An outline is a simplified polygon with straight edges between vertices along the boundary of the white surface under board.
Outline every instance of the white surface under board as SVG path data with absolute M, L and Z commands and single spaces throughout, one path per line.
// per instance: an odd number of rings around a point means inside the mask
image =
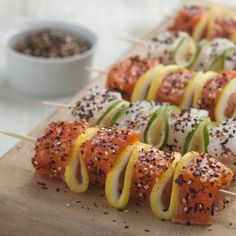
M 115 39 L 115 36 L 122 35 L 133 35 L 140 38 L 146 34 L 162 20 L 163 16 L 162 12 L 169 13 L 175 10 L 180 4 L 181 0 L 117 0 L 115 1 L 109 0 L 32 0 L 0 0 L 0 41 L 4 33 L 11 25 L 25 20 L 42 19 L 48 19 L 71 20 L 79 22 L 91 28 L 97 32 L 100 39 L 97 52 L 95 58 L 94 65 L 98 67 L 105 68 L 112 64 L 116 60 L 126 51 L 130 48 L 129 44 Z M 9 86 L 5 73 L 4 58 L 4 54 L 2 44 L 0 50 L 1 54 L 0 59 L 0 129 L 10 130 L 23 133 L 27 133 L 50 114 L 54 109 L 50 107 L 42 106 L 40 103 L 41 99 L 28 96 L 20 93 Z M 17 140 L 0 135 L 0 156 L 2 155 L 17 142 Z M 236 4 L 235 0 L 228 1 L 227 4 Z M 66 98 L 53 99 L 60 102 L 66 99 Z M 225 3 L 224 1 L 216 1 L 218 2 Z

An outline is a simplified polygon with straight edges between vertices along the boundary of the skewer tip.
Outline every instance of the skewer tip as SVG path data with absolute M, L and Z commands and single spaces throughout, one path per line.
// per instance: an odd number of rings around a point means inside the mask
M 12 137 L 27 141 L 35 142 L 37 139 L 34 137 L 26 135 L 20 134 L 13 132 L 2 130 L 0 130 L 0 134 L 1 134 Z

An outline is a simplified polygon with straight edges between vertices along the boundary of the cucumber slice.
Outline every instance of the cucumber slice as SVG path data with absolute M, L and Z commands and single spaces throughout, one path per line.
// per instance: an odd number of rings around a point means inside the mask
M 111 124 L 112 122 L 112 126 L 115 125 L 119 124 L 118 123 L 118 121 L 128 110 L 128 108 L 123 108 L 125 109 L 122 109 L 116 113 L 112 119 Z
M 112 120 L 115 114 L 116 114 L 121 110 L 128 107 L 129 106 L 129 102 L 122 100 L 120 101 L 118 101 L 109 107 L 100 119 L 98 120 L 97 125 L 99 125 L 99 127 L 108 127 L 112 126 Z
M 140 131 L 140 140 L 143 141 L 144 139 L 144 133 L 146 126 L 148 123 L 150 119 L 153 114 L 160 106 L 154 102 L 146 101 L 138 101 L 134 103 L 131 103 L 127 110 L 122 112 L 116 120 L 115 125 L 120 128 L 126 128 L 135 130 Z
M 209 155 L 217 159 L 228 166 L 230 168 L 235 172 L 236 170 L 235 160 L 236 154 L 236 134 L 235 130 L 236 124 L 236 120 L 235 118 L 233 119 L 229 119 L 215 126 L 211 126 L 209 129 L 209 142 L 207 146 L 207 150 Z
M 166 118 L 164 114 L 165 107 L 159 107 L 154 113 L 151 117 L 146 126 L 144 133 L 144 142 L 150 144 L 159 148 L 164 145 L 166 134 Z
M 140 101 L 140 100 L 144 100 L 147 98 L 147 94 L 150 86 L 152 82 L 159 72 L 163 69 L 163 65 L 160 65 L 160 64 L 150 69 L 142 75 L 140 79 L 137 82 L 131 96 L 131 102 Z
M 224 53 L 223 62 L 223 69 L 228 70 L 236 70 L 236 47 L 234 47 L 229 49 Z
M 208 71 L 219 57 L 221 57 L 226 50 L 234 46 L 234 43 L 231 41 L 227 39 L 221 38 L 215 38 L 203 47 L 197 59 L 191 69 L 198 70 Z
M 169 117 L 171 113 L 175 113 L 179 112 L 179 108 L 178 108 L 174 106 L 163 105 L 163 106 L 159 108 L 154 112 L 146 126 L 144 133 L 144 142 L 150 144 L 159 148 L 163 147 L 166 143 L 168 137 L 169 129 Z
M 189 66 L 189 68 L 192 68 L 197 61 L 199 56 L 201 53 L 201 52 L 205 45 L 209 43 L 209 40 L 205 39 L 202 40 L 198 43 L 196 52 L 195 57 L 192 62 Z
M 206 124 L 210 122 L 210 118 L 208 116 L 207 118 L 199 119 L 196 123 L 194 129 L 188 135 L 185 142 L 184 147 L 184 153 L 186 153 L 190 151 L 203 152 L 205 148 L 204 145 L 204 128 L 206 125 Z
M 210 69 L 213 71 L 219 72 L 223 70 L 224 66 L 224 53 L 216 59 L 212 64 Z
M 181 40 L 174 53 L 174 60 L 175 64 L 180 65 L 184 67 L 189 67 L 192 63 L 195 58 L 196 52 L 197 52 L 197 48 L 196 44 L 192 38 L 190 37 L 186 37 Z
M 203 131 L 204 135 L 204 152 L 208 152 L 208 147 L 210 140 L 210 128 L 213 126 L 217 126 L 218 123 L 216 122 L 210 122 L 206 124 Z
M 190 38 L 188 34 L 185 32 L 180 32 L 182 31 L 176 32 L 169 31 L 165 31 L 163 32 L 162 32 L 152 39 L 148 45 L 146 50 L 148 55 L 152 57 L 157 59 L 161 64 L 167 65 L 174 64 L 174 62 L 175 52 L 183 38 Z
M 169 134 L 167 142 L 165 146 L 165 150 L 168 151 L 176 151 L 181 153 L 182 154 L 188 149 L 193 137 L 195 131 L 198 126 L 198 125 L 203 119 L 208 117 L 208 112 L 204 110 L 194 109 L 195 108 L 192 108 L 184 110 L 178 114 L 174 115 L 173 114 L 170 116 L 169 129 Z

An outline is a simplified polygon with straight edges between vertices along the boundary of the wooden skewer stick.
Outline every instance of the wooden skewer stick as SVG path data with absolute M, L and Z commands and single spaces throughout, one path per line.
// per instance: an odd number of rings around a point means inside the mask
M 67 109 L 71 107 L 72 107 L 72 105 L 68 105 L 54 102 L 46 101 L 42 101 L 41 103 L 45 105 L 54 106 L 54 107 L 58 107 L 62 108 Z
M 20 134 L 13 132 L 8 131 L 0 130 L 0 133 L 5 135 L 21 139 L 27 141 L 31 141 L 32 143 L 32 141 L 36 142 L 37 140 L 36 138 L 29 136 Z
M 106 70 L 94 67 L 85 67 L 85 70 L 95 72 L 97 72 L 101 74 L 107 75 L 108 74 L 108 70 L 107 72 Z
M 19 139 L 32 142 L 32 141 L 35 142 L 38 140 L 34 137 L 29 136 L 20 134 L 18 133 L 8 131 L 0 130 L 0 133 L 11 137 L 19 138 Z M 230 196 L 236 197 L 236 193 L 229 191 L 221 189 L 219 191 Z
M 131 36 L 117 36 L 116 38 L 119 40 L 121 40 L 129 42 L 133 44 L 138 44 L 142 46 L 145 46 L 150 42 L 146 40 L 142 40 L 130 37 Z
M 236 197 L 236 193 L 234 192 L 229 191 L 221 189 L 219 191 L 223 193 L 231 196 Z

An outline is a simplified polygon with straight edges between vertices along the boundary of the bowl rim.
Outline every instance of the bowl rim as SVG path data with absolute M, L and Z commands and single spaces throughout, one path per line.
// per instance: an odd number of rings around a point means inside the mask
M 23 60 L 30 62 L 43 63 L 56 63 L 73 62 L 85 58 L 94 54 L 96 47 L 97 49 L 98 38 L 97 34 L 92 30 L 86 26 L 74 21 L 64 20 L 49 20 L 45 19 L 45 20 L 29 20 L 21 22 L 22 23 L 15 24 L 11 27 L 4 33 L 3 40 L 3 45 L 6 51 L 10 53 L 11 55 Z M 10 41 L 15 37 L 16 37 L 20 34 L 25 31 L 32 32 L 38 29 L 43 28 L 50 28 L 54 23 L 55 27 L 63 32 L 67 26 L 76 26 L 78 29 L 78 31 L 70 30 L 79 33 L 83 36 L 84 35 L 90 35 L 90 39 L 87 40 L 90 42 L 91 46 L 88 50 L 80 54 L 66 57 L 46 58 L 33 56 L 18 52 L 10 45 Z

